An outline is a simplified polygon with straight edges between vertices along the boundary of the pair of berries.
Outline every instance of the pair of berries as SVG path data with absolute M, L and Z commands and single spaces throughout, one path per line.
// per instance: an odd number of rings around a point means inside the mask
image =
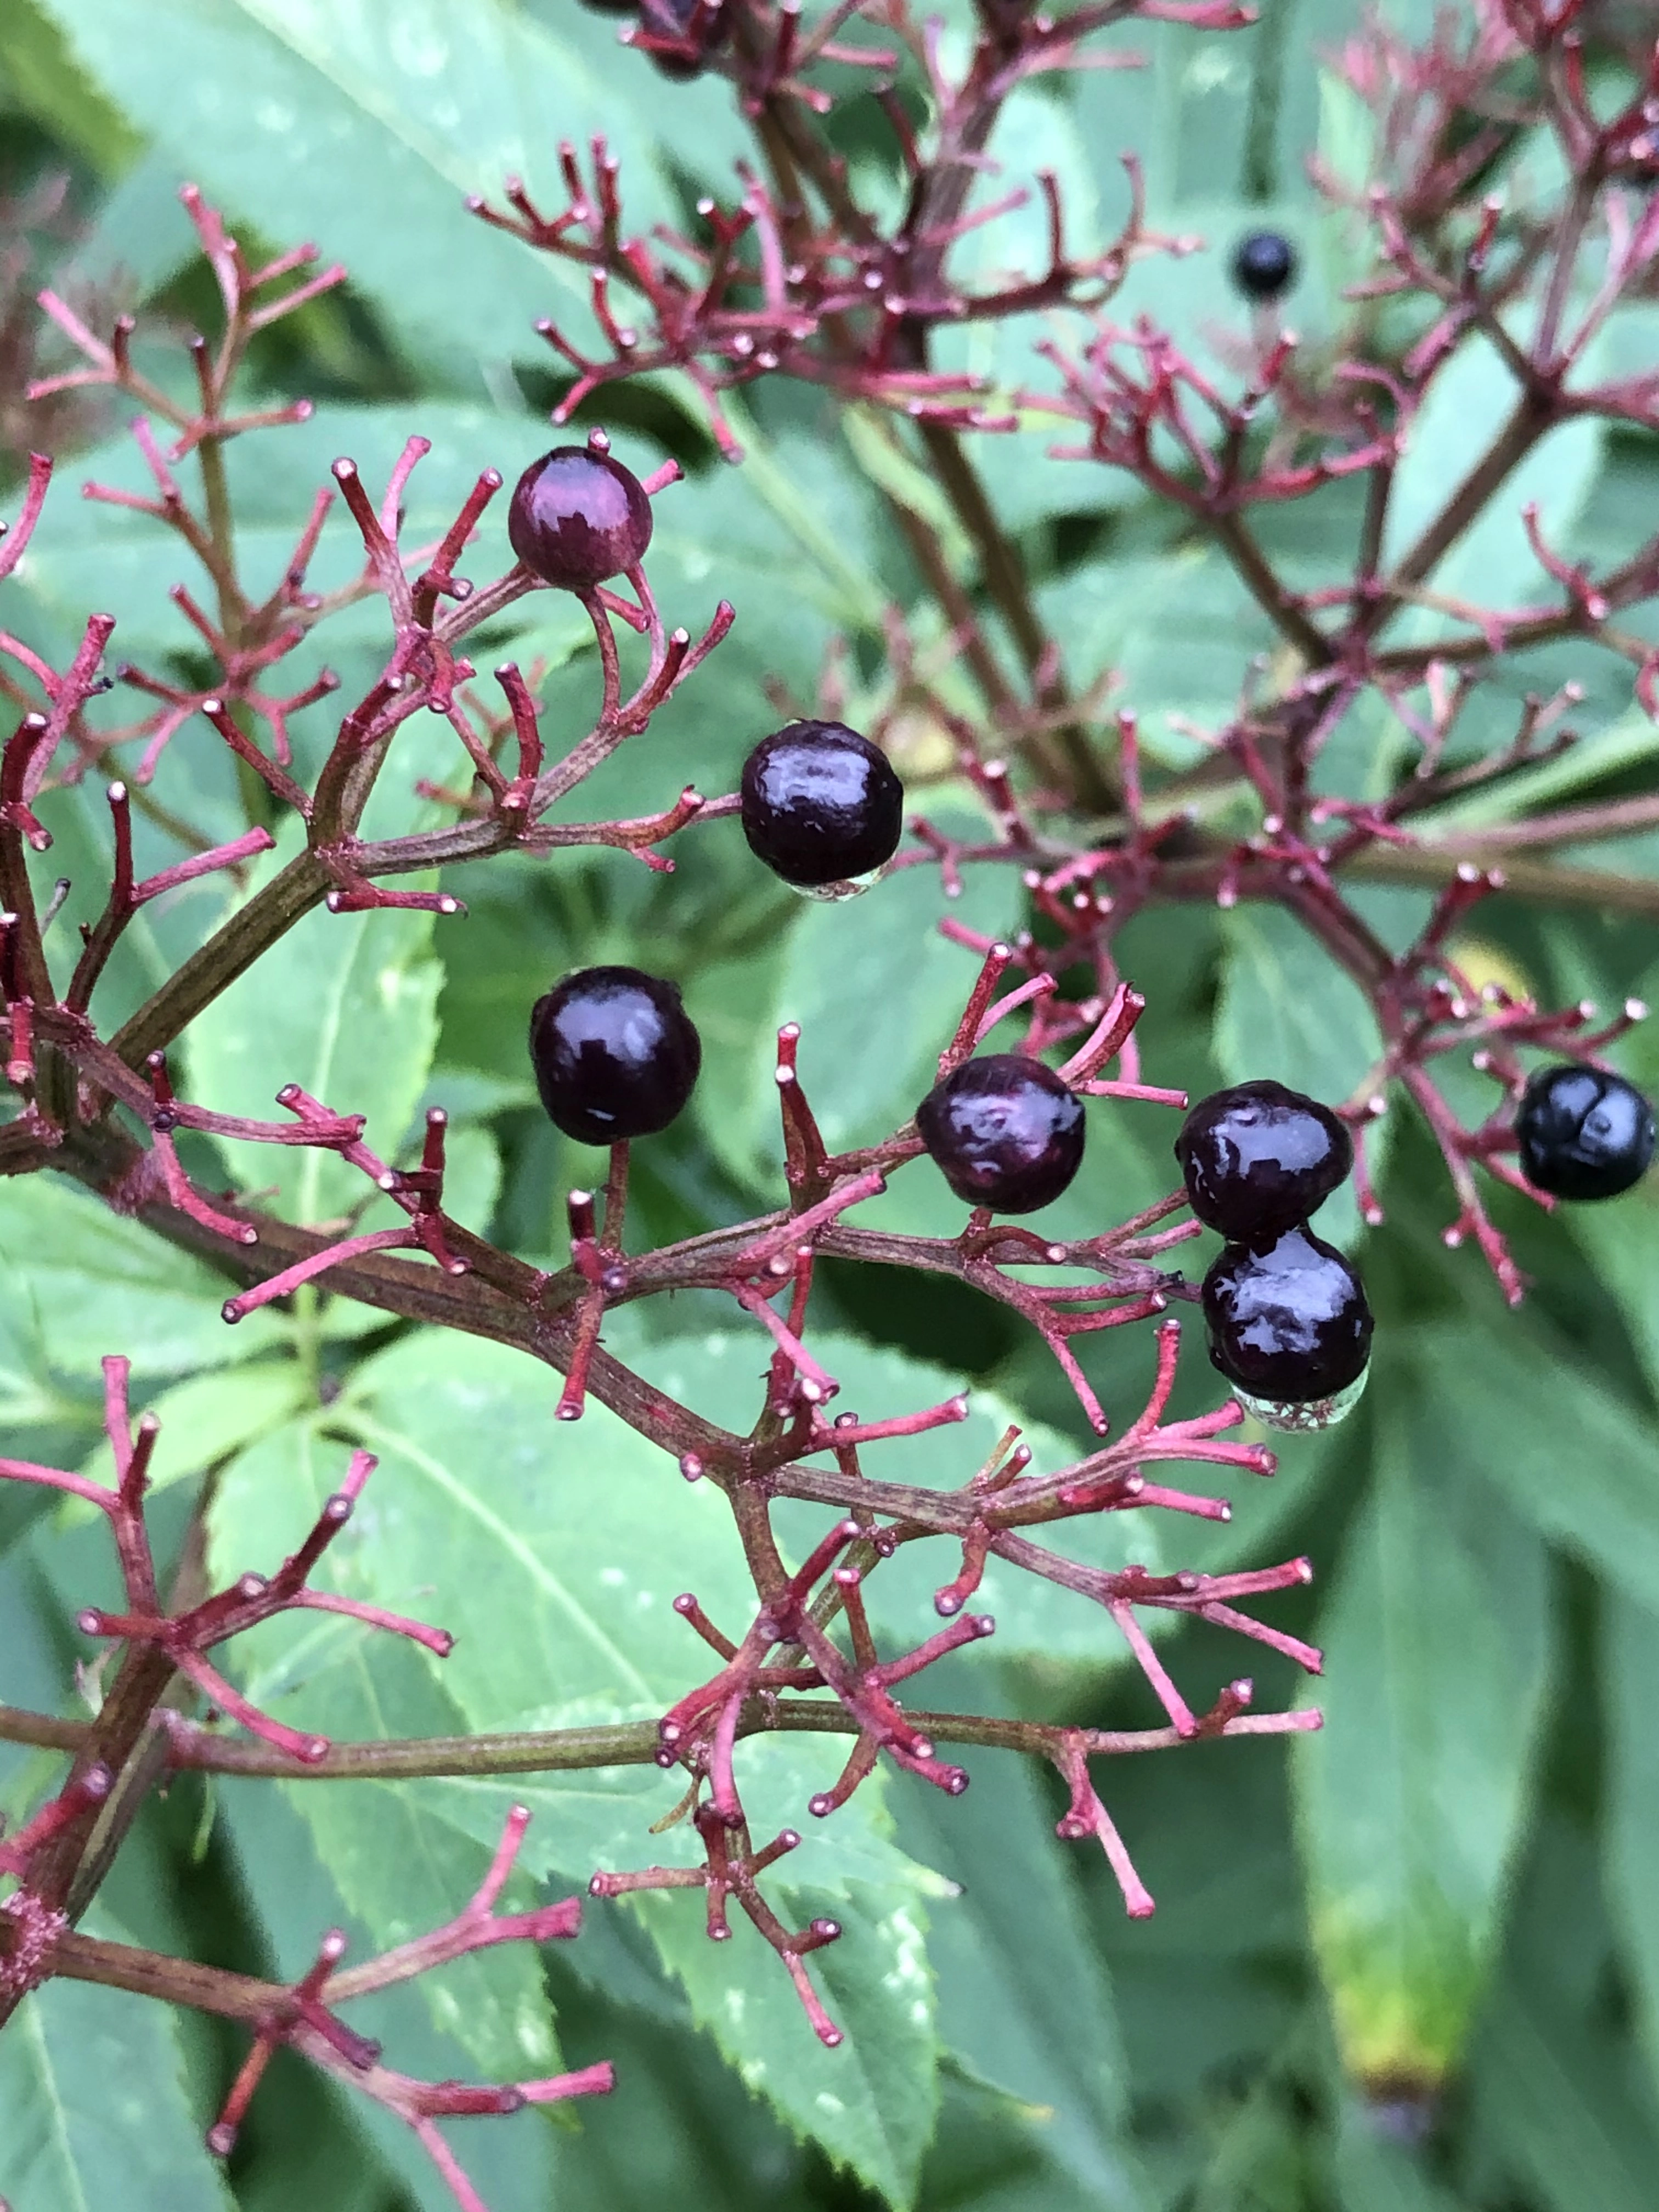
M 1373 1324 L 1361 1281 L 1340 1253 L 1308 1231 L 1307 1221 L 1350 1174 L 1354 1155 L 1349 1132 L 1330 1109 L 1274 1081 L 1236 1085 L 1202 1101 L 1188 1115 L 1174 1146 L 1193 1212 L 1229 1241 L 1205 1277 L 1201 1292 L 1211 1359 L 1251 1412 L 1273 1427 L 1327 1427 L 1349 1409 L 1364 1385 Z
M 894 855 L 902 831 L 903 787 L 884 754 L 864 737 L 839 722 L 796 721 L 760 742 L 745 763 L 741 786 L 741 821 L 750 848 L 781 879 L 802 890 L 831 894 L 858 886 Z M 514 492 L 508 514 L 509 541 L 524 567 L 550 586 L 585 592 L 637 568 L 651 542 L 653 519 L 648 497 L 639 480 L 599 444 L 556 447 L 526 468 Z
M 530 1053 L 543 1105 L 558 1128 L 583 1143 L 606 1144 L 655 1133 L 674 1121 L 689 1099 L 701 1065 L 701 1042 L 672 983 L 630 967 L 606 966 L 575 971 L 536 1003 L 531 1018 Z M 750 848 L 786 881 L 806 890 L 840 891 L 884 864 L 896 848 L 902 826 L 902 786 L 878 748 L 839 724 L 799 722 L 773 733 L 751 751 L 742 778 L 742 822 Z

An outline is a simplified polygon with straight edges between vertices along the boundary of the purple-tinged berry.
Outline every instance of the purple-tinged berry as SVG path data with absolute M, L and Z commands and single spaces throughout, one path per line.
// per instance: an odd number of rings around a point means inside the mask
M 1239 289 L 1253 301 L 1268 301 L 1279 297 L 1292 286 L 1297 272 L 1297 257 L 1291 241 L 1280 233 L 1265 229 L 1247 234 L 1235 250 L 1232 264 L 1232 276 Z
M 708 56 L 721 46 L 730 33 L 730 21 L 724 0 L 636 0 L 640 28 L 653 38 L 681 42 L 683 52 L 672 53 L 644 50 L 660 74 L 674 82 L 688 82 L 702 73 Z
M 1360 1279 L 1340 1252 L 1301 1228 L 1293 1228 L 1261 1252 L 1230 1243 L 1212 1265 L 1201 1285 L 1211 1360 L 1251 1412 L 1277 1428 L 1312 1428 L 1329 1425 L 1352 1408 L 1366 1371 L 1373 1322 Z
M 1030 1212 L 1056 1200 L 1072 1182 L 1083 1158 L 1085 1129 L 1083 1103 L 1056 1073 L 1037 1060 L 1016 1053 L 969 1059 L 943 1078 L 916 1109 L 915 1122 L 924 1145 L 956 1194 L 968 1203 L 1006 1213 Z
M 649 500 L 639 479 L 608 453 L 601 437 L 584 446 L 555 447 L 525 471 L 513 494 L 508 514 L 508 537 L 514 550 L 524 565 L 547 583 L 568 590 L 586 591 L 638 565 L 649 544 L 653 526 Z
M 1259 1249 L 1306 1220 L 1347 1177 L 1354 1162 L 1352 1136 L 1329 1108 L 1275 1081 L 1258 1080 L 1231 1087 L 1202 1100 L 1189 1112 L 1174 1146 L 1194 1213 L 1233 1243 Z
M 1522 1171 L 1535 1188 L 1566 1200 L 1585 1201 L 1614 1197 L 1631 1188 L 1647 1170 L 1655 1152 L 1656 1127 L 1653 1106 L 1638 1089 L 1618 1075 L 1570 1061 L 1540 1070 L 1528 1082 L 1515 1120 Z
M 896 850 L 902 828 L 903 787 L 884 754 L 865 737 L 839 722 L 795 721 L 762 740 L 749 755 L 741 777 L 741 821 L 750 850 L 787 883 L 805 890 L 854 884 L 885 864 Z
M 584 1143 L 606 1145 L 653 1133 L 668 1126 L 684 1108 L 696 1080 L 702 1054 L 698 1032 L 684 1010 L 677 985 L 620 964 L 581 969 L 567 975 L 533 1006 L 530 1024 L 530 1052 L 538 1092 L 548 1115 L 564 1133 Z

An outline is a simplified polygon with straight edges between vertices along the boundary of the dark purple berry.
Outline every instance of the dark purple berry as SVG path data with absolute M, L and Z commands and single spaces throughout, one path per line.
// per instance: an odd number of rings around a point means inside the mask
M 572 972 L 535 1004 L 530 1020 L 530 1053 L 538 1091 L 546 1113 L 563 1133 L 584 1143 L 604 1145 L 654 1133 L 672 1123 L 685 1105 L 698 1076 L 702 1052 L 698 1032 L 684 1010 L 678 986 L 628 966 L 600 966 Z
M 800 888 L 815 888 L 860 878 L 884 865 L 896 852 L 902 831 L 903 787 L 884 754 L 866 738 L 839 722 L 794 721 L 761 741 L 748 757 L 741 778 L 741 820 L 751 851 L 786 882 Z
M 508 514 L 508 536 L 514 550 L 526 567 L 549 584 L 569 590 L 588 590 L 638 564 L 652 539 L 653 517 L 649 501 L 640 481 L 599 446 L 555 447 L 525 471 L 514 491 Z
M 1617 1196 L 1632 1187 L 1646 1171 L 1655 1153 L 1655 1109 L 1643 1093 L 1621 1077 L 1589 1066 L 1565 1062 L 1538 1071 L 1528 1080 L 1515 1120 L 1522 1170 L 1534 1188 L 1567 1200 L 1593 1200 Z
M 1361 1282 L 1339 1251 L 1297 1227 L 1260 1253 L 1231 1243 L 1218 1257 L 1203 1280 L 1202 1300 L 1212 1362 L 1229 1382 L 1255 1401 L 1295 1404 L 1334 1398 L 1359 1380 L 1367 1365 L 1373 1322 Z
M 1083 1157 L 1085 1130 L 1083 1103 L 1047 1065 L 1022 1054 L 1005 1053 L 969 1060 L 943 1078 L 916 1109 L 915 1122 L 925 1146 L 955 1194 L 971 1205 L 1008 1213 L 1030 1212 L 1058 1198 L 1072 1182 Z
M 579 0 L 579 3 L 592 11 L 615 15 L 627 15 L 635 12 L 636 0 Z
M 1291 241 L 1278 231 L 1262 230 L 1246 234 L 1235 250 L 1231 270 L 1237 287 L 1253 301 L 1268 301 L 1279 296 L 1293 284 L 1297 271 L 1297 257 Z
M 708 56 L 724 43 L 731 28 L 724 0 L 716 0 L 712 10 L 701 0 L 636 0 L 640 28 L 653 38 L 680 42 L 683 51 L 674 53 L 644 50 L 660 74 L 674 82 L 686 82 L 701 74 Z
M 1194 1214 L 1231 1242 L 1259 1249 L 1307 1219 L 1347 1176 L 1354 1158 L 1351 1136 L 1339 1117 L 1324 1105 L 1273 1080 L 1258 1080 L 1231 1087 L 1203 1100 L 1189 1112 L 1174 1146 Z

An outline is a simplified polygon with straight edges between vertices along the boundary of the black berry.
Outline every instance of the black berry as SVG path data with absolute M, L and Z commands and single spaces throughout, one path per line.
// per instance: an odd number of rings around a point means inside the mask
M 723 44 L 731 29 L 723 0 L 719 0 L 711 13 L 705 6 L 698 28 L 700 0 L 636 0 L 640 27 L 653 38 L 680 41 L 683 50 L 676 54 L 644 49 L 660 74 L 674 82 L 687 82 L 702 73 L 708 56 Z
M 1174 1146 L 1194 1214 L 1234 1243 L 1259 1249 L 1307 1219 L 1349 1175 L 1353 1163 L 1352 1140 L 1342 1121 L 1328 1108 L 1274 1081 L 1260 1079 L 1224 1090 L 1201 1101 L 1188 1115 Z
M 915 1121 L 924 1144 L 956 1195 L 972 1205 L 1009 1213 L 1030 1212 L 1057 1199 L 1071 1183 L 1082 1160 L 1085 1131 L 1083 1103 L 1048 1066 L 1023 1054 L 993 1054 L 965 1061 L 941 1080 L 916 1109 Z
M 1228 1381 L 1255 1401 L 1295 1404 L 1334 1398 L 1359 1380 L 1366 1367 L 1373 1323 L 1362 1285 L 1340 1253 L 1298 1227 L 1259 1253 L 1231 1244 L 1217 1258 L 1202 1283 L 1202 1302 L 1212 1362 Z
M 684 1011 L 677 986 L 628 966 L 600 966 L 572 972 L 537 1003 L 532 1012 L 529 1038 L 531 1057 L 540 1098 L 551 1121 L 568 1136 L 589 1144 L 608 1144 L 653 1133 L 671 1123 L 684 1107 L 698 1076 L 702 1052 L 697 1030 Z
M 591 446 L 556 447 L 525 470 L 513 494 L 508 514 L 508 535 L 514 550 L 524 564 L 549 584 L 571 590 L 588 590 L 638 564 L 650 543 L 653 522 L 649 501 L 638 478 L 602 449 Z
M 756 855 L 785 881 L 800 888 L 815 888 L 864 876 L 891 859 L 902 834 L 903 786 L 884 753 L 863 736 L 839 722 L 796 721 L 760 741 L 744 763 L 741 781 L 741 819 L 747 841 Z
M 1619 1076 L 1583 1065 L 1564 1063 L 1536 1072 L 1528 1082 L 1516 1119 L 1522 1171 L 1534 1188 L 1567 1200 L 1592 1200 L 1616 1196 L 1632 1187 L 1648 1169 L 1655 1152 L 1656 1129 L 1654 1109 L 1641 1091 Z
M 617 15 L 631 14 L 635 11 L 636 0 L 579 0 L 579 3 L 587 8 L 590 11 Z
M 1297 271 L 1297 256 L 1290 240 L 1279 232 L 1262 229 L 1246 235 L 1236 248 L 1232 263 L 1232 274 L 1238 289 L 1252 300 L 1265 301 L 1278 298 L 1293 284 Z

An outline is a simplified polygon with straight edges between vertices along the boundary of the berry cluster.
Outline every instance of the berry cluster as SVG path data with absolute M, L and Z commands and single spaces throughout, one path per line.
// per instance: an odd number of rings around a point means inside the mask
M 1359 1276 L 1340 1252 L 1309 1231 L 1310 1218 L 1352 1172 L 1355 1147 L 1345 1123 L 1331 1109 L 1272 1079 L 1236 1085 L 1202 1101 L 1188 1114 L 1174 1146 L 1194 1215 L 1227 1239 L 1200 1290 L 1211 1359 L 1249 1411 L 1278 1431 L 1318 1430 L 1340 1420 L 1358 1400 L 1367 1375 L 1373 1320 Z M 614 1145 L 663 1130 L 686 1106 L 701 1067 L 702 1043 L 673 983 L 629 967 L 601 966 L 572 972 L 534 1006 L 529 1048 L 541 1101 L 556 1127 L 580 1142 Z M 754 746 L 742 770 L 738 812 L 750 849 L 786 884 L 812 896 L 854 896 L 893 860 L 902 829 L 903 786 L 882 750 L 842 723 L 799 720 Z M 950 1066 L 915 1110 L 916 1133 L 955 1194 L 985 1214 L 1033 1212 L 1062 1196 L 1081 1166 L 1086 1131 L 1083 1102 L 1067 1082 L 1031 1053 L 981 1054 Z M 653 533 L 647 489 L 599 441 L 555 449 L 526 470 L 512 498 L 508 534 L 522 563 L 546 582 L 581 593 L 638 566 Z M 1566 1062 L 1539 1072 L 1527 1085 L 1515 1120 L 1523 1173 L 1535 1189 L 1570 1200 L 1608 1198 L 1632 1187 L 1652 1161 L 1656 1132 L 1650 1103 L 1622 1077 Z M 1286 240 L 1264 231 L 1243 240 L 1233 264 L 1239 287 L 1257 300 L 1273 298 L 1293 279 L 1296 258 Z

